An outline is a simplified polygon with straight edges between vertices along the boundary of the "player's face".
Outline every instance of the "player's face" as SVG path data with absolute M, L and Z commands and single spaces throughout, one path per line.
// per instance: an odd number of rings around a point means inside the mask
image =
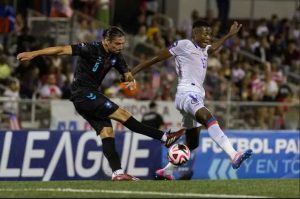
M 211 44 L 211 39 L 212 31 L 211 27 L 201 27 L 199 28 L 195 28 L 193 34 L 195 42 L 202 48 L 204 48 L 208 45 Z
M 115 37 L 110 41 L 108 41 L 108 48 L 109 52 L 117 54 L 121 52 L 124 46 L 125 42 L 125 37 L 123 36 L 121 37 Z

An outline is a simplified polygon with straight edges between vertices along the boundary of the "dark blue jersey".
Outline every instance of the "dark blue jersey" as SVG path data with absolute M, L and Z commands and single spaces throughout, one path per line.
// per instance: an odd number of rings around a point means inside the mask
M 72 93 L 73 95 L 80 91 L 87 90 L 97 90 L 101 84 L 101 83 L 106 75 L 110 70 L 113 66 L 117 70 L 122 74 L 129 71 L 126 63 L 121 53 L 117 54 L 107 53 L 104 48 L 101 42 L 93 42 L 89 43 L 83 43 L 72 45 L 72 56 L 79 56 L 77 66 L 74 75 L 74 79 L 72 85 Z

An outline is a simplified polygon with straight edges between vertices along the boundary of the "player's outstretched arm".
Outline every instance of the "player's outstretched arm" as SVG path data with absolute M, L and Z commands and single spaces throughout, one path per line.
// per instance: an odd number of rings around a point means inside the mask
M 72 49 L 70 45 L 66 45 L 68 46 L 62 46 L 50 47 L 39 50 L 27 52 L 23 52 L 18 54 L 17 57 L 18 60 L 21 61 L 29 61 L 34 58 L 38 56 L 47 55 L 68 55 L 72 54 Z
M 165 50 L 160 51 L 157 55 L 150 59 L 146 61 L 141 63 L 134 67 L 133 68 L 131 71 L 132 75 L 134 75 L 140 71 L 148 67 L 149 67 L 154 64 L 167 59 L 171 57 L 172 55 L 169 51 L 168 49 L 163 49 Z
M 242 24 L 238 24 L 238 22 L 234 21 L 234 23 L 232 24 L 230 29 L 228 33 L 220 39 L 213 43 L 211 47 L 209 48 L 208 53 L 212 53 L 219 49 L 223 44 L 226 40 L 238 33 L 242 26 Z

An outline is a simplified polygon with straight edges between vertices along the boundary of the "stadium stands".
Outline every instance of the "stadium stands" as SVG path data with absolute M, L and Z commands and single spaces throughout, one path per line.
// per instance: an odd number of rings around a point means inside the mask
M 226 43 L 223 49 L 208 59 L 209 68 L 206 81 L 206 97 L 209 106 L 213 107 L 224 128 L 269 129 L 280 129 L 299 128 L 296 115 L 299 110 L 300 54 L 300 20 L 296 10 L 293 18 L 280 18 L 275 14 L 266 19 L 262 19 L 255 21 L 248 19 L 243 19 L 243 28 L 240 34 Z M 72 17 L 56 18 L 44 16 L 35 12 L 28 10 L 26 15 L 17 12 L 14 28 L 0 37 L 0 82 L 3 88 L 7 87 L 10 79 L 18 78 L 20 82 L 19 96 L 21 101 L 19 116 L 22 122 L 35 120 L 32 111 L 42 112 L 43 106 L 38 106 L 34 103 L 29 103 L 26 99 L 33 100 L 38 92 L 46 82 L 48 76 L 55 76 L 57 85 L 62 92 L 61 99 L 68 99 L 70 90 L 70 84 L 76 60 L 72 60 L 68 57 L 40 57 L 29 63 L 22 63 L 16 62 L 15 57 L 17 53 L 53 45 L 74 43 L 88 41 L 101 40 L 102 30 L 108 25 L 96 19 L 95 15 L 81 12 L 75 9 Z M 137 33 L 128 35 L 128 42 L 124 53 L 129 65 L 133 66 L 152 55 L 160 49 L 167 47 L 174 41 L 188 36 L 183 31 L 176 28 L 171 18 L 160 13 L 149 13 L 142 10 L 140 16 L 134 22 Z M 103 92 L 111 95 L 117 98 L 132 97 L 138 100 L 154 100 L 171 101 L 175 92 L 176 76 L 173 65 L 173 60 L 169 60 L 154 68 L 146 71 L 137 77 L 139 84 L 139 93 L 132 96 L 118 90 L 119 75 L 113 70 L 105 80 L 102 87 Z M 220 37 L 220 21 L 210 15 L 211 24 L 216 38 Z M 270 61 L 272 65 L 271 76 L 272 86 L 266 81 L 265 74 L 266 70 L 263 64 L 264 61 Z M 284 109 L 275 102 L 284 102 L 289 103 Z M 287 123 L 293 117 L 296 121 Z M 4 88 L 0 95 L 4 96 Z M 272 99 L 265 97 L 272 95 Z M 270 119 L 270 112 L 274 117 Z M 3 105 L 3 99 L 0 104 Z

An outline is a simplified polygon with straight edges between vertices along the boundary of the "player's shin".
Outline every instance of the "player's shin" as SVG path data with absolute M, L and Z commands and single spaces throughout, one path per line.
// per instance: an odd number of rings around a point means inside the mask
M 116 150 L 115 145 L 115 139 L 111 137 L 107 137 L 102 139 L 103 152 L 105 157 L 106 157 L 113 172 L 122 170 L 120 161 L 119 156 Z
M 179 166 L 177 166 L 169 162 L 163 169 L 164 169 L 166 175 L 172 175 L 174 170 Z
M 210 137 L 224 150 L 231 159 L 232 160 L 237 153 L 237 152 L 233 147 L 231 143 L 228 138 L 221 129 L 217 121 L 214 117 L 211 117 L 211 118 L 207 120 L 206 124 L 208 131 Z
M 146 125 L 145 125 L 138 121 L 133 117 L 131 115 L 128 120 L 123 123 L 123 125 L 132 131 L 148 136 L 158 140 L 165 141 L 161 138 L 163 138 L 164 132 Z

